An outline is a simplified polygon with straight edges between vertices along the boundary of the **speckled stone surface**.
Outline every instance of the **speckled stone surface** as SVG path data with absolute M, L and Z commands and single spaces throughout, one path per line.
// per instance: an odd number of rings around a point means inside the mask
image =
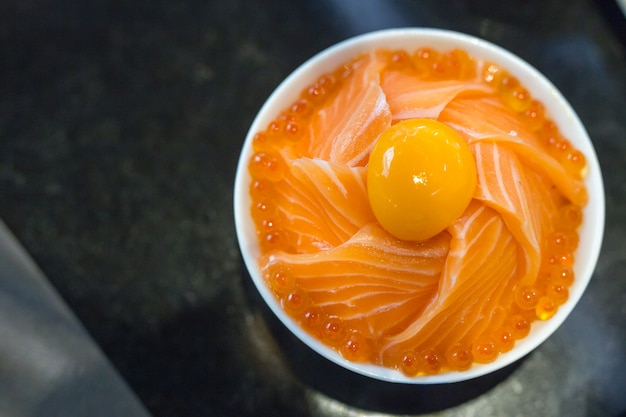
M 153 416 L 242 416 L 265 415 L 337 416 L 368 415 L 368 402 L 353 395 L 347 386 L 322 391 L 297 372 L 271 322 L 253 306 L 239 258 L 232 213 L 232 187 L 239 148 L 256 111 L 278 83 L 308 57 L 338 41 L 371 30 L 397 26 L 439 27 L 469 33 L 499 44 L 526 59 L 557 85 L 578 113 L 593 140 L 604 173 L 607 198 L 607 231 L 597 271 L 584 297 L 564 326 L 495 388 L 464 403 L 436 413 L 441 416 L 616 416 L 626 409 L 626 61 L 626 22 L 613 1 L 570 0 L 481 1 L 393 1 L 357 0 L 283 1 L 115 0 L 76 1 L 12 0 L 0 2 L 0 216 L 15 234 Z M 434 411 L 416 408 L 402 411 L 412 414 Z M 397 396 L 393 400 L 401 405 L 407 397 Z

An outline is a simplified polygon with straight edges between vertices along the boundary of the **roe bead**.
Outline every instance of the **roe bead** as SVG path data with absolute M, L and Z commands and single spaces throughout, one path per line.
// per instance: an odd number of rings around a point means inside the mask
M 252 181 L 250 185 L 250 194 L 253 199 L 257 199 L 266 194 L 272 193 L 272 189 L 271 182 L 261 179 L 257 179 Z
M 583 216 L 581 208 L 573 204 L 569 204 L 564 206 L 559 209 L 559 217 L 560 225 L 563 229 L 568 231 L 576 229 L 582 222 L 582 218 Z
M 441 368 L 442 364 L 442 358 L 432 349 L 426 349 L 418 353 L 419 365 L 419 371 L 428 374 L 434 374 L 438 373 Z
M 279 156 L 276 154 L 264 152 L 258 152 L 253 155 L 249 164 L 249 172 L 253 178 L 257 178 L 266 179 L 270 181 L 277 181 L 283 178 L 285 169 L 284 164 Z
M 405 375 L 410 376 L 414 376 L 418 373 L 419 369 L 419 360 L 417 354 L 413 351 L 407 351 L 401 355 L 400 364 L 400 369 Z
M 433 75 L 436 69 L 439 57 L 439 53 L 431 48 L 421 48 L 416 51 L 413 57 L 413 61 L 415 66 L 422 76 L 426 77 Z
M 536 307 L 536 313 L 537 317 L 541 320 L 546 320 L 552 317 L 556 313 L 558 306 L 556 302 L 550 297 L 545 296 L 541 297 Z
M 472 345 L 472 353 L 473 359 L 477 362 L 482 363 L 486 363 L 493 362 L 497 357 L 499 353 L 497 347 L 495 340 L 490 337 L 484 336 L 477 339 Z
M 517 340 L 521 339 L 525 337 L 529 334 L 530 331 L 531 321 L 524 316 L 520 314 L 516 314 L 511 317 L 509 321 L 513 335 L 513 337 Z
M 501 99 L 508 107 L 518 113 L 523 113 L 530 107 L 532 100 L 530 93 L 523 87 L 515 77 L 505 74 L 500 80 L 498 87 L 498 92 Z
M 289 245 L 289 237 L 286 231 L 282 230 L 272 230 L 268 232 L 261 235 L 260 245 L 262 246 L 263 250 L 272 250 L 281 249 L 285 250 Z
M 558 282 L 563 282 L 564 285 L 568 286 L 572 284 L 574 280 L 574 272 L 571 267 L 563 266 L 558 266 L 553 268 L 550 272 L 550 276 L 551 280 Z
M 514 298 L 515 302 L 520 309 L 527 310 L 532 309 L 536 306 L 538 299 L 537 291 L 534 287 L 528 286 L 523 286 L 516 289 L 514 294 Z
M 454 73 L 460 79 L 466 79 L 475 76 L 476 72 L 475 68 L 476 66 L 473 60 L 466 51 L 459 49 L 454 49 L 444 54 L 448 67 L 452 68 Z
M 334 76 L 330 74 L 328 74 L 321 77 L 305 91 L 303 99 L 304 98 L 314 103 L 319 104 L 328 97 L 336 85 L 336 80 Z
M 583 154 L 578 150 L 575 149 L 568 152 L 565 157 L 562 161 L 563 166 L 568 173 L 573 176 L 577 178 L 581 178 L 586 166 L 586 160 Z
M 547 260 L 549 266 L 552 267 L 561 266 L 572 267 L 574 260 L 573 254 L 570 252 L 563 252 L 550 255 Z
M 551 299 L 558 305 L 563 304 L 569 297 L 569 292 L 567 284 L 563 281 L 557 280 L 558 281 L 553 281 L 549 283 L 546 289 L 546 295 Z
M 354 361 L 362 362 L 368 360 L 370 356 L 370 348 L 368 343 L 365 337 L 361 333 L 353 331 L 349 333 L 348 337 L 345 339 L 340 348 L 342 354 L 346 359 Z
M 286 139 L 293 141 L 299 140 L 303 134 L 303 130 L 298 122 L 294 120 L 286 122 L 284 127 L 285 135 Z
M 464 346 L 458 344 L 451 347 L 446 353 L 446 359 L 449 366 L 454 370 L 461 371 L 469 369 L 471 366 L 473 361 L 472 352 Z
M 498 85 L 500 81 L 504 74 L 504 72 L 501 67 L 495 64 L 491 63 L 485 63 L 483 70 L 482 77 L 484 82 L 488 84 L 494 85 Z
M 262 225 L 264 220 L 268 219 L 272 217 L 276 214 L 277 210 L 275 206 L 271 203 L 266 200 L 260 200 L 253 205 L 252 210 L 252 217 L 258 225 Z M 263 232 L 260 229 L 259 232 Z
M 407 52 L 403 50 L 399 50 L 397 51 L 393 51 L 390 57 L 389 63 L 389 67 L 395 69 L 399 69 L 408 68 L 412 66 L 411 58 Z
M 282 268 L 273 271 L 269 271 L 269 280 L 270 286 L 275 293 L 279 294 L 287 294 L 292 291 L 295 287 L 295 279 L 293 275 L 289 271 Z
M 561 140 L 561 136 L 557 125 L 553 121 L 549 120 L 545 120 L 541 127 L 539 129 L 537 133 L 539 137 L 543 142 L 545 147 L 548 152 L 553 152 L 555 148 L 557 143 Z
M 505 327 L 497 332 L 495 339 L 496 347 L 499 353 L 504 353 L 510 351 L 514 346 L 515 342 L 514 331 L 509 327 Z
M 265 231 L 268 232 L 276 230 L 276 221 L 270 218 L 267 218 L 262 220 L 260 225 L 260 229 Z
M 323 325 L 322 332 L 324 338 L 328 341 L 332 342 L 336 342 L 340 341 L 343 337 L 344 331 L 344 327 L 343 323 L 341 319 L 337 317 L 329 317 Z
M 540 129 L 544 122 L 545 121 L 544 116 L 545 111 L 543 104 L 536 100 L 532 100 L 529 106 L 524 113 L 525 120 L 532 131 L 536 131 Z
M 313 107 L 309 101 L 305 99 L 300 99 L 293 104 L 290 109 L 292 113 L 296 114 L 301 118 L 305 118 L 309 116 L 313 111 Z
M 566 139 L 561 139 L 555 143 L 555 148 L 562 154 L 560 155 L 565 155 L 570 149 L 571 145 L 570 145 L 569 141 L 565 140 Z
M 532 102 L 531 95 L 524 87 L 518 85 L 510 90 L 502 91 L 501 96 L 502 100 L 514 111 L 520 113 L 525 112 L 530 106 Z
M 288 294 L 283 300 L 283 305 L 285 309 L 289 312 L 293 314 L 300 313 L 304 311 L 308 305 L 307 294 L 297 289 Z
M 555 251 L 562 252 L 572 248 L 570 248 L 568 242 L 568 237 L 565 233 L 561 232 L 552 232 L 548 237 L 548 243 L 551 251 Z
M 305 311 L 303 315 L 303 322 L 308 328 L 315 329 L 321 326 L 324 319 L 324 317 L 320 309 L 316 307 L 311 307 Z
M 459 49 L 454 49 L 442 53 L 439 57 L 438 61 L 433 65 L 434 72 L 439 78 L 452 79 L 466 79 L 474 74 L 474 64 L 467 53 Z
M 252 143 L 253 149 L 257 152 L 269 151 L 273 150 L 276 145 L 276 141 L 273 140 L 269 135 L 264 132 L 259 132 L 253 137 L 253 141 Z

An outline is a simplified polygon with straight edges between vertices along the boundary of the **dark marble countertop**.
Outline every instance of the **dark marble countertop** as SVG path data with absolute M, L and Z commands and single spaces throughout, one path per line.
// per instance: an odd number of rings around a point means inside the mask
M 290 363 L 269 322 L 254 307 L 240 261 L 233 223 L 232 188 L 239 149 L 254 115 L 277 84 L 307 58 L 338 41 L 370 30 L 400 26 L 435 27 L 456 30 L 479 36 L 511 50 L 539 69 L 560 89 L 578 113 L 593 140 L 604 174 L 607 199 L 606 234 L 596 273 L 584 297 L 561 329 L 492 390 L 438 415 L 615 417 L 626 409 L 626 159 L 626 21 L 611 0 L 439 1 L 320 0 L 308 2 L 184 0 L 5 1 L 0 2 L 0 218 L 7 224 L 135 393 L 154 416 L 241 416 L 268 415 L 355 416 L 368 406 L 349 389 L 341 386 L 337 396 L 310 383 Z M 434 410 L 414 409 L 413 414 Z

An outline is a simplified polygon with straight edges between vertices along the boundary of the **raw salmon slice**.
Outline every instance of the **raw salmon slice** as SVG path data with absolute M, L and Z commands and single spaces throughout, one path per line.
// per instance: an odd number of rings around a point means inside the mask
M 349 240 L 333 249 L 307 254 L 293 254 L 277 251 L 262 257 L 260 264 L 263 270 L 282 268 L 297 277 L 297 286 L 307 292 L 314 303 L 323 308 L 326 314 L 339 316 L 346 322 L 353 322 L 351 327 L 367 332 L 368 336 L 377 337 L 397 330 L 398 325 L 406 325 L 406 319 L 414 320 L 435 293 L 449 247 L 450 236 L 445 232 L 430 240 L 420 243 L 400 241 L 386 232 L 376 223 L 370 223 L 362 228 Z
M 299 158 L 292 161 L 289 171 L 283 180 L 275 185 L 277 194 L 276 205 L 281 212 L 286 228 L 299 235 L 299 241 L 296 247 L 297 252 L 308 252 L 329 249 L 346 241 L 366 224 L 376 220 L 369 205 L 366 188 L 366 167 L 350 167 L 346 165 L 319 159 Z
M 479 141 L 493 141 L 514 150 L 522 159 L 524 163 L 550 179 L 567 198 L 575 204 L 582 206 L 586 204 L 587 195 L 584 191 L 584 182 L 569 175 L 560 163 L 543 150 L 537 137 L 523 125 L 519 118 L 515 118 L 512 112 L 497 100 L 480 100 L 465 98 L 451 101 L 442 112 L 439 120 L 449 125 L 466 138 L 469 144 Z
M 475 200 L 470 205 L 462 217 L 448 229 L 451 235 L 450 248 L 436 294 L 419 317 L 401 332 L 384 340 L 381 352 L 382 360 L 386 361 L 384 356 L 396 356 L 408 349 L 423 349 L 430 348 L 443 350 L 456 343 L 466 341 L 476 334 L 480 334 L 489 323 L 489 318 L 493 316 L 499 305 L 507 305 L 507 293 L 506 288 L 511 289 L 517 274 L 517 258 L 518 244 L 496 211 Z
M 388 71 L 383 76 L 381 86 L 387 97 L 393 121 L 397 121 L 414 118 L 429 118 L 436 119 L 447 105 L 458 96 L 478 95 L 483 96 L 493 94 L 493 90 L 478 82 L 453 80 L 431 81 L 425 81 L 416 75 L 408 74 L 404 71 Z
M 352 72 L 338 93 L 336 97 L 323 107 L 313 116 L 309 129 L 310 153 L 312 157 L 319 158 L 352 166 L 362 166 L 366 164 L 369 153 L 380 133 L 391 125 L 391 114 L 385 95 L 380 86 L 379 75 L 384 63 L 383 57 L 380 53 L 372 52 L 358 59 L 352 66 Z
M 524 284 L 531 284 L 536 279 L 541 263 L 541 244 L 543 240 L 542 230 L 546 230 L 549 225 L 541 221 L 541 212 L 546 208 L 542 202 L 536 200 L 533 190 L 529 190 L 525 173 L 516 155 L 509 149 L 500 147 L 493 142 L 476 142 L 471 147 L 476 161 L 478 177 L 478 186 L 476 190 L 475 197 L 500 213 L 506 225 L 523 249 L 523 255 L 519 265 L 525 265 L 521 280 Z

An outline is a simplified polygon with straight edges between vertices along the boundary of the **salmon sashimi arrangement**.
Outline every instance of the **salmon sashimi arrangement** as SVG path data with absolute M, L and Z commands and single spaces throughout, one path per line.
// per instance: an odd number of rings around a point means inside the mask
M 284 309 L 302 328 L 347 359 L 389 367 L 410 376 L 467 370 L 475 363 L 490 363 L 528 334 L 534 320 L 548 320 L 568 298 L 568 289 L 574 279 L 573 262 L 587 194 L 584 183 L 586 159 L 560 132 L 544 109 L 518 81 L 499 65 L 474 59 L 462 50 L 438 51 L 424 47 L 415 51 L 373 50 L 316 79 L 253 140 L 254 153 L 249 162 L 251 206 L 261 253 L 258 262 L 265 281 Z

